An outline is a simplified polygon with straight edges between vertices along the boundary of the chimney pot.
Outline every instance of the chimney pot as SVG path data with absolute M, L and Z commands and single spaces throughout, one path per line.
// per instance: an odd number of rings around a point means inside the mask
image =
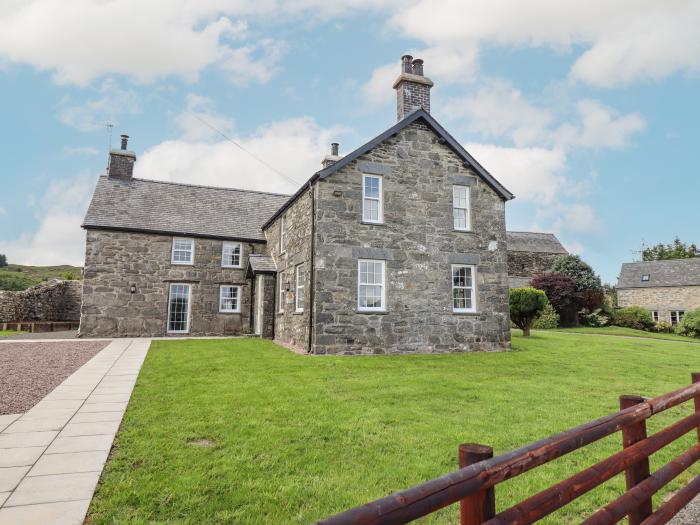
M 413 57 L 410 55 L 406 54 L 401 57 L 402 59 L 402 71 L 405 73 L 412 73 L 412 61 Z
M 330 155 L 326 155 L 322 161 L 322 165 L 324 169 L 332 165 L 340 159 L 339 152 L 339 144 L 335 142 L 331 144 L 331 151 Z
M 414 59 L 412 63 L 412 71 L 414 75 L 423 76 L 423 67 L 424 61 L 421 59 Z
M 406 117 L 415 111 L 422 109 L 430 114 L 430 93 L 433 83 L 428 77 L 424 76 L 423 66 L 425 62 L 421 59 L 415 59 L 410 55 L 403 55 L 400 74 L 393 84 L 393 88 L 397 91 L 397 118 L 399 121 Z
M 339 152 L 339 144 L 335 142 L 331 144 L 331 155 L 334 156 L 338 156 Z
M 123 150 L 127 150 L 127 148 L 129 136 L 125 134 L 123 134 L 119 137 L 121 137 L 121 149 Z

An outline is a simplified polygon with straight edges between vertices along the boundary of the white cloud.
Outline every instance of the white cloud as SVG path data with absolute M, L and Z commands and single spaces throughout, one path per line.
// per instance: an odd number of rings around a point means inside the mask
M 218 114 L 214 111 L 214 102 L 208 98 L 191 93 L 187 95 L 186 104 L 186 109 L 181 113 L 175 117 L 175 125 L 182 134 L 181 139 L 187 141 L 200 141 L 209 139 L 220 136 L 216 130 L 228 134 L 232 132 L 234 125 L 232 120 Z
M 71 99 L 65 99 L 59 112 L 59 120 L 64 124 L 82 131 L 91 131 L 105 127 L 106 123 L 117 124 L 119 115 L 128 114 L 135 114 L 141 111 L 139 98 L 134 90 L 118 88 L 113 81 L 109 79 L 103 82 L 99 90 L 100 94 L 96 99 L 74 104 Z
M 0 208 L 0 215 L 5 215 L 7 212 L 5 208 L 1 207 Z
M 331 142 L 336 141 L 346 130 L 340 127 L 322 128 L 310 116 L 271 123 L 262 127 L 249 136 L 235 137 L 235 141 L 253 154 L 269 163 L 272 167 L 294 180 L 289 180 L 279 175 L 228 141 L 194 141 L 183 138 L 194 135 L 185 130 L 182 138 L 166 141 L 146 150 L 135 166 L 135 176 L 150 179 L 288 193 L 296 191 L 312 174 L 320 169 L 320 163 Z
M 577 111 L 581 121 L 581 125 L 563 124 L 555 133 L 555 141 L 565 147 L 600 148 L 614 148 L 619 149 L 629 146 L 631 136 L 640 132 L 646 128 L 646 121 L 640 113 L 632 113 L 617 117 L 615 111 L 594 100 L 582 100 L 577 105 Z
M 164 76 L 175 75 L 193 82 L 204 68 L 219 65 L 231 70 L 232 61 L 241 60 L 244 67 L 238 70 L 234 78 L 236 83 L 263 82 L 268 80 L 280 56 L 278 45 L 268 40 L 252 42 L 236 47 L 232 41 L 247 37 L 247 24 L 239 17 L 272 9 L 269 1 L 250 2 L 217 0 L 204 2 L 193 2 L 186 0 L 107 0 L 98 2 L 91 0 L 74 0 L 63 2 L 48 0 L 14 1 L 4 4 L 0 18 L 0 59 L 18 63 L 27 63 L 38 69 L 53 72 L 56 82 L 83 85 L 99 77 L 116 74 L 126 75 L 139 82 L 151 82 Z M 253 58 L 259 47 L 263 50 L 261 56 Z
M 603 229 L 602 221 L 599 218 L 596 211 L 590 204 L 579 202 L 559 202 L 538 210 L 537 217 L 541 220 L 549 220 L 551 227 L 555 232 L 560 232 L 580 234 L 587 234 L 600 233 Z
M 547 136 L 554 117 L 553 111 L 537 107 L 528 102 L 522 93 L 508 82 L 501 80 L 487 81 L 472 94 L 459 98 L 452 98 L 447 101 L 444 110 L 452 118 L 465 118 L 467 127 L 470 131 L 479 133 L 486 137 L 495 138 L 510 137 L 516 146 L 531 145 L 538 142 L 547 142 Z
M 575 0 L 564 2 L 545 0 L 522 2 L 515 0 L 478 0 L 471 2 L 456 2 L 448 0 L 419 0 L 394 12 L 390 24 L 405 35 L 420 39 L 430 45 L 465 47 L 496 45 L 510 48 L 527 47 L 548 47 L 560 52 L 572 53 L 584 49 L 571 68 L 570 78 L 596 86 L 609 87 L 641 80 L 657 80 L 677 72 L 700 73 L 700 34 L 697 30 L 700 19 L 700 3 L 692 0 L 672 0 L 664 2 L 649 0 L 611 2 L 606 0 Z
M 84 260 L 85 236 L 80 227 L 95 183 L 95 178 L 88 174 L 81 174 L 71 178 L 54 180 L 50 183 L 44 195 L 34 208 L 38 226 L 35 231 L 25 231 L 15 240 L 0 240 L 0 253 L 6 253 L 9 260 L 18 264 L 45 265 L 67 264 L 82 265 Z
M 546 204 L 550 203 L 561 191 L 567 181 L 563 174 L 566 167 L 566 155 L 562 150 L 541 148 L 521 148 L 503 147 L 490 144 L 468 143 L 465 147 L 482 165 L 520 200 Z

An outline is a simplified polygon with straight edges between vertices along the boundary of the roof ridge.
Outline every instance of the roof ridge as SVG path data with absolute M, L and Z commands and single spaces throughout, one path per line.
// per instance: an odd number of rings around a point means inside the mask
M 174 182 L 172 181 L 165 181 L 133 177 L 132 180 L 138 181 L 176 186 L 200 188 L 220 190 L 233 191 L 245 193 L 252 193 L 266 195 L 271 195 L 285 197 L 289 198 L 291 194 L 278 193 L 274 192 L 269 192 L 257 190 L 250 190 L 239 188 L 195 184 Z M 108 179 L 108 175 L 100 175 L 100 177 Z

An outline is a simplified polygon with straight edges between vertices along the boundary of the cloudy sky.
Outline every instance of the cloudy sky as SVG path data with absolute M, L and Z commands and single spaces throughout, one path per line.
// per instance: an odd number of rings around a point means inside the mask
M 675 235 L 698 242 L 700 176 L 695 159 L 699 147 L 700 89 L 700 0 L 653 0 L 530 0 L 334 0 L 199 0 L 4 0 L 0 12 L 0 179 L 0 250 L 13 262 L 32 264 L 83 263 L 84 239 L 79 227 L 97 176 L 104 172 L 111 122 L 114 145 L 120 133 L 128 133 L 137 156 L 136 177 L 291 193 L 316 170 L 331 141 L 339 141 L 345 154 L 395 123 L 395 94 L 391 87 L 404 52 L 425 59 L 425 73 L 433 79 L 432 114 L 518 198 L 507 205 L 508 229 L 554 231 L 569 249 L 583 255 L 609 283 L 615 280 L 621 262 L 636 258 L 641 245 L 671 240 Z M 237 140 L 252 156 L 225 140 L 215 129 Z

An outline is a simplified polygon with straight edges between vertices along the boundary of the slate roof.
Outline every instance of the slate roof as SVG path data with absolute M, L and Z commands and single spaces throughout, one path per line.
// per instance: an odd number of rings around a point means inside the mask
M 98 180 L 97 185 L 83 223 L 84 229 L 92 228 L 149 232 L 193 236 L 265 241 L 262 225 L 289 199 L 289 195 L 277 194 L 243 190 L 138 179 L 110 178 L 102 175 Z
M 314 182 L 318 179 L 325 179 L 334 173 L 370 150 L 385 140 L 419 119 L 424 121 L 444 142 L 490 186 L 505 200 L 512 200 L 515 196 L 501 184 L 482 166 L 427 112 L 419 108 L 376 137 L 331 165 L 317 172 L 263 225 L 263 229 L 267 227 L 280 215 Z
M 273 259 L 271 256 L 256 254 L 251 254 L 249 257 L 249 262 L 247 272 L 248 274 L 253 273 L 253 274 L 262 273 L 276 273 L 277 269 Z
M 507 231 L 507 245 L 508 251 L 516 251 L 542 253 L 546 253 L 567 254 L 567 251 L 554 234 L 549 233 L 529 232 L 523 232 Z
M 618 288 L 648 288 L 678 286 L 700 286 L 700 257 L 694 258 L 657 261 L 623 263 L 618 280 Z M 642 277 L 649 275 L 648 281 L 643 281 Z

